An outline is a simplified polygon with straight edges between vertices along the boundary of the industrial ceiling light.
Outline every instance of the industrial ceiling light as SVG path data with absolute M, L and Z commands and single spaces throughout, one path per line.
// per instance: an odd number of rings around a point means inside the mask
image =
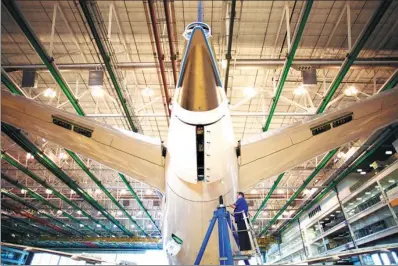
M 367 172 L 363 171 L 359 173 L 362 175 L 366 175 L 366 173 Z
M 344 92 L 346 96 L 353 96 L 357 95 L 358 91 L 357 90 L 354 86 L 349 86 L 351 87 L 346 88 Z
M 227 61 L 226 59 L 222 59 L 221 63 L 221 67 L 222 69 L 226 69 L 227 67 L 228 62 Z
M 267 217 L 265 216 L 269 216 L 268 215 L 267 211 L 263 211 L 262 216 Z
M 152 190 L 148 189 L 148 191 L 147 189 L 145 194 L 148 195 L 152 195 Z
M 294 90 L 294 94 L 297 95 L 304 95 L 307 91 L 303 85 L 302 85 L 298 87 Z
M 113 225 L 114 228 L 116 228 L 116 225 Z
M 153 225 L 152 227 L 152 224 L 148 224 L 147 227 L 148 229 L 152 229 Z
M 96 189 L 95 192 L 95 194 L 100 194 L 101 192 L 101 190 L 100 189 Z
M 340 158 L 344 157 L 345 153 L 341 152 L 340 151 L 337 155 L 338 158 L 340 159 Z
M 26 155 L 26 159 L 29 160 L 33 158 L 33 155 L 31 153 L 27 153 Z
M 80 227 L 84 227 L 84 225 L 82 224 L 80 224 Z
M 357 169 L 357 172 L 362 172 L 362 169 Z
M 58 156 L 58 158 L 62 160 L 66 160 L 68 157 L 68 155 L 66 153 L 62 152 L 60 152 Z
M 46 194 L 52 194 L 52 190 L 48 189 L 45 190 Z
M 258 191 L 256 189 L 252 189 L 251 192 L 251 194 L 257 194 Z
M 46 142 L 46 139 L 44 138 L 42 138 L 42 142 Z
M 387 155 L 392 155 L 393 152 L 390 150 L 389 150 L 384 153 Z
M 101 215 L 101 212 L 99 211 L 98 210 L 97 215 Z
M 137 213 L 137 217 L 138 216 L 142 215 L 142 211 L 140 211 Z
M 142 95 L 145 96 L 150 97 L 154 95 L 154 90 L 151 88 L 147 87 L 143 89 L 142 90 Z
M 91 92 L 94 97 L 98 98 L 102 98 L 104 96 L 105 92 L 102 86 L 92 86 L 91 88 Z
M 395 180 L 391 179 L 387 181 L 390 183 L 395 183 Z
M 121 216 L 122 214 L 122 212 L 121 211 L 117 211 L 116 214 L 117 216 Z
M 365 192 L 366 195 L 370 195 L 372 193 L 368 191 L 369 192 Z
M 78 209 L 77 214 L 81 215 L 83 213 L 79 210 Z
M 76 192 L 72 189 L 71 188 L 70 194 L 75 194 Z
M 120 194 L 124 195 L 125 193 L 126 195 L 126 190 L 124 189 L 123 188 L 120 192 Z
M 135 225 L 133 224 L 132 223 L 130 227 L 132 228 L 135 228 Z
M 99 224 L 96 225 L 97 228 L 101 228 L 102 226 Z
M 62 210 L 57 210 L 57 214 L 59 215 L 62 214 Z
M 21 193 L 24 194 L 28 192 L 24 189 L 21 189 Z
M 56 91 L 54 89 L 48 88 L 44 91 L 43 95 L 48 98 L 52 98 L 56 97 Z
M 243 89 L 243 91 L 244 95 L 248 98 L 252 98 L 253 97 L 257 94 L 257 90 L 255 88 L 251 87 L 247 87 Z

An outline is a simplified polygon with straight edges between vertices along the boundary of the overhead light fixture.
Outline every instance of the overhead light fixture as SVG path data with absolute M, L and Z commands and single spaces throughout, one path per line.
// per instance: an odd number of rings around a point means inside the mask
M 389 150 L 384 153 L 387 155 L 392 155 L 393 152 L 390 150 Z
M 72 189 L 71 188 L 70 194 L 75 194 L 76 192 Z
M 148 224 L 147 227 L 149 229 L 151 229 L 153 227 L 152 224 Z
M 137 213 L 137 217 L 138 216 L 142 215 L 142 211 L 140 211 Z
M 48 98 L 52 98 L 56 97 L 56 91 L 54 89 L 48 88 L 44 91 L 43 95 Z
M 145 96 L 150 97 L 154 95 L 154 90 L 151 88 L 147 87 L 143 89 L 142 90 L 142 95 Z
M 66 160 L 68 157 L 68 155 L 66 153 L 62 152 L 60 152 L 58 156 L 58 158 L 62 160 Z
M 27 153 L 26 155 L 26 159 L 29 160 L 33 158 L 33 155 L 31 153 Z
M 361 199 L 363 198 L 360 197 L 356 198 L 356 200 L 363 200 Z
M 343 157 L 344 157 L 345 153 L 341 152 L 338 152 L 337 156 L 339 159 Z
M 62 210 L 57 210 L 57 214 L 59 215 L 63 213 Z
M 395 180 L 391 179 L 387 181 L 390 183 L 395 183 Z
M 101 192 L 101 190 L 100 189 L 96 189 L 95 192 L 95 194 L 100 194 Z
M 243 91 L 244 95 L 248 98 L 250 98 L 254 97 L 257 93 L 256 89 L 252 87 L 247 87 L 243 89 Z
M 45 190 L 46 194 L 52 194 L 52 190 L 48 189 Z
M 294 94 L 297 95 L 304 95 L 307 91 L 303 85 L 302 85 L 298 87 L 294 90 Z
M 362 172 L 362 169 L 357 169 L 357 172 Z
M 102 226 L 99 224 L 96 225 L 97 228 L 101 228 Z
M 28 192 L 24 189 L 21 189 L 21 194 L 24 194 Z
M 83 213 L 79 210 L 78 209 L 77 214 L 81 215 Z
M 152 195 L 152 191 L 153 190 L 149 189 L 145 191 L 147 192 L 144 194 L 148 195 Z
M 268 217 L 268 212 L 267 211 L 263 211 L 262 216 L 266 217 L 267 215 Z
M 91 92 L 94 97 L 98 98 L 102 98 L 104 96 L 105 92 L 102 86 L 92 86 L 91 88 Z
M 101 212 L 99 211 L 98 210 L 97 215 L 101 215 Z
M 363 171 L 359 173 L 362 175 L 366 175 L 366 173 L 367 172 Z
M 132 228 L 135 228 L 135 225 L 133 224 L 132 223 L 130 227 Z
M 84 227 L 84 225 L 82 224 L 80 224 L 80 227 Z
M 126 195 L 126 190 L 124 189 L 123 188 L 120 192 L 120 194 L 124 195 L 125 193 Z
M 340 210 L 336 210 L 336 213 L 341 213 L 341 211 Z
M 222 69 L 226 69 L 227 67 L 228 61 L 226 59 L 222 59 L 221 63 L 221 67 Z
M 335 215 L 333 214 L 329 215 L 332 217 L 335 217 Z
M 46 139 L 44 138 L 42 138 L 42 142 L 46 142 Z
M 372 193 L 368 191 L 369 192 L 365 192 L 366 195 L 370 195 Z
M 12 237 L 15 238 L 15 234 L 11 234 Z
M 258 224 L 254 225 L 254 229 L 258 229 L 260 227 L 257 225 Z
M 251 192 L 251 194 L 257 194 L 258 191 L 256 189 L 252 189 Z
M 121 211 L 117 211 L 116 214 L 117 216 L 121 216 L 122 214 L 122 212 Z
M 349 86 L 351 87 L 346 88 L 344 92 L 346 96 L 353 96 L 357 95 L 358 91 L 357 90 L 354 86 Z
M 116 228 L 116 225 L 113 225 L 114 228 Z

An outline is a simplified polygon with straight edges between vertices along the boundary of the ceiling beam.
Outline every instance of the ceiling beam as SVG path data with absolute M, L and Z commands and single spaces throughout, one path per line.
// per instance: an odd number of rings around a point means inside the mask
M 278 69 L 283 67 L 286 59 L 265 58 L 263 59 L 236 59 L 235 67 L 238 69 Z M 398 57 L 386 57 L 384 58 L 357 58 L 357 60 L 353 62 L 351 69 L 382 68 L 389 69 L 398 67 Z M 297 68 L 304 66 L 319 69 L 339 69 L 345 59 L 319 59 L 301 58 L 299 59 L 294 59 L 292 63 L 292 68 Z M 102 67 L 102 64 L 96 63 L 78 63 L 74 64 L 58 64 L 57 66 L 60 71 L 94 70 Z M 7 64 L 2 65 L 3 69 L 8 72 L 14 71 L 18 71 L 26 69 L 33 69 L 39 71 L 48 71 L 46 65 L 42 64 Z M 157 68 L 156 62 L 129 62 L 127 63 L 120 63 L 116 64 L 117 68 L 125 70 L 144 69 L 152 69 Z M 166 67 L 171 67 L 171 63 L 166 61 L 165 64 Z
M 385 13 L 388 9 L 392 1 L 390 0 L 382 0 L 374 13 L 365 26 L 357 40 L 352 48 L 347 55 L 338 73 L 333 81 L 330 85 L 325 96 L 317 110 L 317 113 L 322 113 L 326 108 L 328 104 L 331 100 L 334 94 L 355 60 L 356 60 L 360 52 L 368 40 L 381 19 Z
M 231 5 L 231 9 L 229 21 L 229 26 L 228 39 L 226 55 L 227 65 L 226 64 L 225 74 L 224 85 L 225 93 L 227 94 L 228 85 L 230 62 L 232 58 L 231 52 L 232 48 L 233 34 L 234 28 L 234 24 L 236 13 L 236 0 L 232 0 Z
M 272 100 L 272 103 L 269 109 L 269 115 L 267 118 L 263 131 L 268 131 L 270 125 L 273 117 L 273 113 L 275 112 L 277 104 L 281 95 L 286 80 L 296 52 L 305 28 L 311 9 L 314 0 L 309 0 L 305 2 L 304 12 L 303 12 L 298 25 L 297 31 L 295 34 L 292 46 L 288 52 L 287 58 L 286 58 L 283 69 L 281 73 L 280 78 L 276 87 L 276 91 L 274 96 Z
M 84 115 L 84 112 L 81 107 L 78 101 L 73 94 L 70 89 L 66 81 L 65 81 L 55 63 L 54 58 L 49 56 L 46 51 L 44 47 L 39 40 L 18 8 L 14 0 L 2 0 L 3 5 L 7 8 L 8 11 L 24 34 L 27 39 L 48 69 L 52 76 L 66 96 L 76 111 L 80 115 Z
M 113 234 L 113 232 L 106 226 L 97 219 L 91 216 L 91 215 L 76 204 L 67 197 L 61 193 L 56 190 L 53 186 L 49 185 L 46 181 L 42 179 L 30 170 L 25 167 L 19 162 L 14 158 L 7 153 L 3 151 L 1 153 L 1 158 L 29 177 L 39 184 L 43 186 L 43 187 L 52 191 L 54 195 L 70 206 L 76 211 L 80 211 L 83 215 L 92 221 L 97 225 L 98 224 L 110 233 Z M 100 232 L 96 231 L 95 233 L 97 234 Z
M 95 8 L 96 3 L 92 1 L 83 0 L 79 0 L 80 6 L 83 12 L 85 18 L 89 27 L 94 38 L 95 42 L 110 78 L 113 86 L 116 91 L 119 101 L 126 116 L 130 129 L 135 132 L 138 132 L 138 125 L 139 124 L 135 125 L 133 119 L 134 113 L 130 111 L 127 105 L 127 100 L 124 96 L 118 78 L 114 69 L 112 65 L 112 54 L 106 50 L 102 40 L 101 39 L 100 34 L 96 27 L 96 24 L 99 25 L 102 23 L 99 21 L 95 21 L 89 10 Z M 101 16 L 100 14 L 96 14 L 97 16 Z
M 120 229 L 127 235 L 132 236 L 133 234 L 122 224 L 116 219 L 102 206 L 90 195 L 85 191 L 68 175 L 53 162 L 50 158 L 25 136 L 23 135 L 21 131 L 7 124 L 3 123 L 1 125 L 1 130 L 11 139 L 27 152 L 31 153 L 37 161 L 45 167 L 53 174 L 70 188 L 76 192 L 79 195 L 94 208 L 102 213 L 106 218 Z

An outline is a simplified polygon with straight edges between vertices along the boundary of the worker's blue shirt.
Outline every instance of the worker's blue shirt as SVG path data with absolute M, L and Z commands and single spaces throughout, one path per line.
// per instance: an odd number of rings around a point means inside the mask
M 245 199 L 244 198 L 240 198 L 235 202 L 234 217 L 236 222 L 242 219 L 243 219 L 242 213 L 239 213 L 243 211 L 244 211 L 247 217 L 248 207 L 248 205 Z

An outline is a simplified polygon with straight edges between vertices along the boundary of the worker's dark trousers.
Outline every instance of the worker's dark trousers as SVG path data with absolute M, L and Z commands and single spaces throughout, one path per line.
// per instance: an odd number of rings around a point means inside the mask
M 236 222 L 237 226 L 239 242 L 240 250 L 243 251 L 247 250 L 251 250 L 251 246 L 249 237 L 245 223 L 246 222 L 242 219 Z M 241 230 L 245 230 L 246 231 L 241 231 Z

